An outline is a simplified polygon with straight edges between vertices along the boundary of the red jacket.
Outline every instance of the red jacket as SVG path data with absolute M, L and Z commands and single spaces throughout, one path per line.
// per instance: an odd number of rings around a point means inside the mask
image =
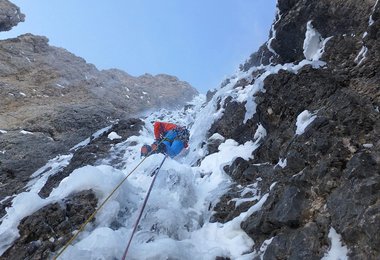
M 177 127 L 178 126 L 172 123 L 160 122 L 156 121 L 154 124 L 154 136 L 156 140 L 158 140 L 164 137 L 167 132 Z

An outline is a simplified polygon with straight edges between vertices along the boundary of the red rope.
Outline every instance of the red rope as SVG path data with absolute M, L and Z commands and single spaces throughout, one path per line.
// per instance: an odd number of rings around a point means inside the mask
M 163 164 L 167 157 L 166 155 L 163 160 L 157 169 L 155 170 L 153 179 L 143 203 L 142 207 L 141 208 L 137 219 L 134 225 L 134 227 L 130 238 L 126 248 L 123 255 L 122 260 L 125 260 L 130 246 L 133 238 L 136 231 L 146 205 L 152 189 L 159 172 Z

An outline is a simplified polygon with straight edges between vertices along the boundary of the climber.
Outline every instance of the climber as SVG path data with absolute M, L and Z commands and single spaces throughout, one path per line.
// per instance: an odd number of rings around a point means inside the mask
M 156 121 L 154 124 L 154 132 L 155 142 L 151 145 L 144 145 L 141 149 L 141 156 L 146 156 L 152 153 L 161 153 L 169 155 L 172 158 L 179 154 L 184 148 L 187 148 L 189 139 L 189 131 L 184 127 L 171 123 L 164 122 L 160 122 Z

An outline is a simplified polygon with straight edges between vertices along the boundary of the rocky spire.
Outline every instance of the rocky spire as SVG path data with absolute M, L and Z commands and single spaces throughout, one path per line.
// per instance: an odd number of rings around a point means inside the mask
M 15 5 L 7 0 L 0 0 L 0 31 L 7 31 L 11 30 L 11 28 L 15 26 L 20 22 L 24 22 L 25 15 L 21 13 L 19 8 Z

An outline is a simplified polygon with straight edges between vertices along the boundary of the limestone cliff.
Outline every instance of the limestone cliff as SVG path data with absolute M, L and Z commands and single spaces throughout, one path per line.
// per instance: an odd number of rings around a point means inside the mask
M 344 244 L 348 247 L 350 259 L 378 259 L 380 242 L 379 230 L 380 224 L 380 72 L 379 34 L 380 24 L 380 4 L 376 0 L 354 1 L 278 0 L 278 11 L 268 41 L 241 66 L 242 70 L 248 72 L 260 64 L 284 67 L 264 79 L 264 91 L 257 93 L 252 97 L 257 105 L 255 115 L 244 123 L 247 105 L 230 98 L 221 104 L 225 109 L 223 117 L 211 127 L 210 134 L 218 133 L 227 138 L 232 138 L 242 143 L 253 138 L 259 125 L 265 128 L 267 134 L 258 150 L 254 151 L 254 159 L 247 161 L 238 158 L 232 166 L 224 168 L 236 182 L 216 207 L 215 221 L 226 222 L 255 203 L 248 202 L 236 208 L 231 200 L 240 196 L 239 184 L 245 186 L 258 182 L 261 193 L 269 195 L 261 211 L 254 213 L 242 224 L 242 228 L 255 240 L 256 250 L 260 251 L 260 246 L 271 241 L 264 254 L 264 259 L 321 259 L 331 245 L 328 235 L 332 227 L 341 236 Z M 286 63 L 296 64 L 306 60 L 318 60 L 307 51 L 311 44 L 318 44 L 320 59 L 327 64 L 321 68 L 315 68 L 311 65 L 304 66 L 297 72 L 286 70 Z M 248 78 L 235 83 L 234 89 L 247 89 L 265 72 L 265 68 L 257 67 Z M 306 110 L 312 111 L 315 118 L 303 134 L 295 133 L 301 113 Z

